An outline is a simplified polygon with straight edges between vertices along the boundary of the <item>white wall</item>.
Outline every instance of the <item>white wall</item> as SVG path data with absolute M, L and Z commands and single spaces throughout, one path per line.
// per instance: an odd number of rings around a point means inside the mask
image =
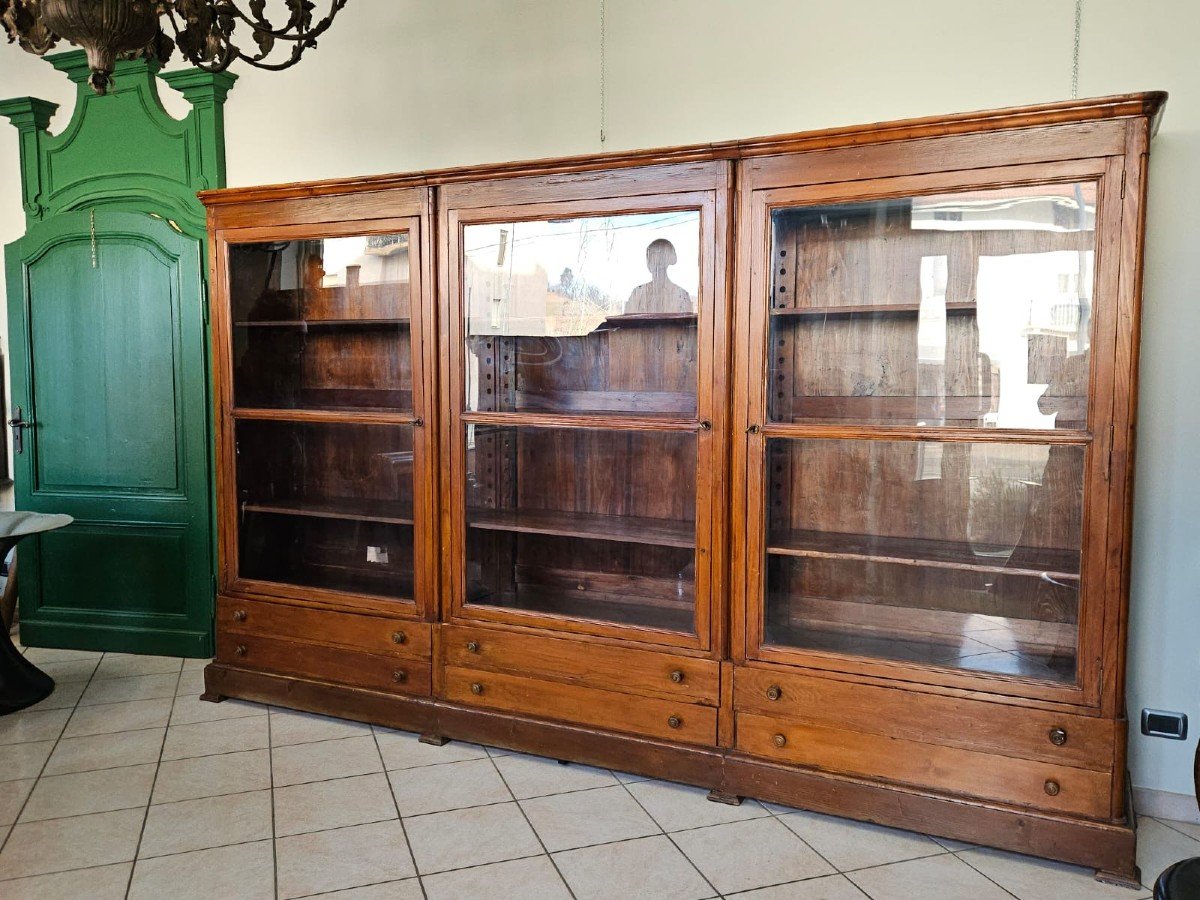
M 1070 95 L 1073 0 L 1010 0 L 1004 4 L 952 0 L 860 0 L 854 4 L 798 0 L 608 0 L 608 149 L 651 147 L 1063 99 Z M 599 0 L 352 0 L 332 30 L 298 69 L 276 74 L 245 71 L 229 99 L 227 137 L 231 186 L 588 152 L 599 150 Z M 1146 705 L 1186 711 L 1200 730 L 1200 404 L 1195 395 L 1200 354 L 1200 96 L 1200 5 L 1187 0 L 1086 0 L 1078 87 L 1081 97 L 1155 88 L 1172 92 L 1161 133 L 1153 146 L 1144 324 L 1129 704 L 1132 715 Z M 1193 744 L 1134 736 L 1130 755 L 1135 785 L 1189 795 Z M 65 104 L 54 129 L 66 122 L 72 96 L 64 77 L 10 45 L 0 48 L 0 96 L 34 95 Z M 15 131 L 0 129 L 0 243 L 22 233 Z

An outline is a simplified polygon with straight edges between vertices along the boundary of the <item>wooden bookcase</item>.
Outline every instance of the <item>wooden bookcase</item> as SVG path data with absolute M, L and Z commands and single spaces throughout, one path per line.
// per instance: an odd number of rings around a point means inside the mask
M 207 698 L 244 697 L 414 729 L 430 742 L 465 738 L 707 786 L 718 801 L 746 795 L 1094 866 L 1112 881 L 1134 878 L 1134 830 L 1125 777 L 1124 661 L 1132 452 L 1146 157 L 1162 94 L 1143 94 L 687 148 L 208 193 L 214 284 L 222 563 L 215 663 L 206 670 Z

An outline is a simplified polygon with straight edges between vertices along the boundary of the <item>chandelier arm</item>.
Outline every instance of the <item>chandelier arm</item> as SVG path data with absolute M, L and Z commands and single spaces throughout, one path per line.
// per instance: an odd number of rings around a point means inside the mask
M 286 25 L 278 29 L 264 18 L 252 17 L 230 3 L 225 9 L 226 12 L 248 24 L 257 31 L 279 40 L 300 41 L 318 37 L 331 26 L 335 16 L 346 6 L 348 0 L 333 0 L 329 14 L 317 20 L 316 25 L 302 26 L 298 21 L 300 10 L 295 11 Z M 307 27 L 309 30 L 296 34 L 290 33 L 298 27 Z

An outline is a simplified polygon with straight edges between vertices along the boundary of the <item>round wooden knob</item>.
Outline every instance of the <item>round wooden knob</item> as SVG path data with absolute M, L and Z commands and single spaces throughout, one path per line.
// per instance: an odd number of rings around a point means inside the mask
M 400 645 L 405 643 L 407 638 L 405 633 L 401 631 L 397 631 L 392 634 L 392 642 L 395 644 Z
M 393 680 L 398 683 L 404 683 L 407 679 L 407 673 L 403 670 L 395 670 L 393 673 Z
M 1044 787 L 1045 793 L 1050 796 L 1057 796 L 1060 792 L 1061 788 L 1058 782 L 1052 779 L 1045 781 Z
M 680 670 L 673 670 L 670 674 L 670 680 L 674 683 L 678 684 L 683 682 L 684 678 L 684 673 Z
M 479 642 L 473 641 L 469 641 L 466 645 L 467 650 L 472 653 L 478 653 L 480 648 Z
M 476 695 L 479 695 L 483 693 L 483 685 L 480 683 L 471 683 L 470 688 L 471 692 Z
M 766 691 L 766 698 L 771 701 L 776 701 L 780 699 L 782 695 L 782 689 L 777 685 L 771 685 Z
M 237 645 L 234 651 L 235 655 L 240 657 L 246 655 L 247 651 L 247 647 L 244 645 Z
M 247 611 L 238 609 L 240 610 L 234 610 L 233 617 L 234 620 L 240 622 L 247 620 Z
M 1062 746 L 1067 742 L 1068 736 L 1067 731 L 1060 727 L 1055 727 L 1048 732 L 1048 736 L 1051 743 L 1057 746 Z
M 786 737 L 782 733 L 773 735 L 773 742 L 776 747 L 781 748 L 786 745 Z
M 680 728 L 682 724 L 682 720 L 679 716 L 675 715 L 671 715 L 668 719 L 668 724 L 672 729 L 676 729 Z

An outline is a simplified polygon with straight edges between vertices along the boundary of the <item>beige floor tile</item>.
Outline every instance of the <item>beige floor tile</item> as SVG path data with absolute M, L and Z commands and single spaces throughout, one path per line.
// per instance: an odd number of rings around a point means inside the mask
M 37 667 L 55 681 L 57 686 L 86 682 L 92 677 L 99 663 L 99 657 L 92 659 L 84 659 L 50 663 L 50 662 L 36 663 Z
M 149 699 L 77 708 L 63 733 L 63 737 L 71 737 L 164 727 L 170 715 L 172 702 L 168 699 Z
M 632 897 L 653 897 L 657 900 L 699 900 L 716 896 L 714 889 L 667 837 L 662 835 L 556 853 L 555 862 L 578 900 L 621 900 Z
M 399 821 L 388 821 L 276 839 L 280 898 L 290 898 L 403 879 L 415 874 L 412 861 L 406 845 L 404 830 Z
M 571 895 L 549 858 L 543 855 L 524 859 L 496 863 L 427 876 L 423 880 L 428 900 L 461 900 L 465 898 L 487 898 L 491 900 L 570 900 Z
M 20 821 L 25 822 L 143 807 L 148 804 L 157 765 L 150 764 L 44 777 L 39 780 L 22 812 Z
M 947 849 L 956 852 L 974 848 L 976 845 L 969 843 L 939 836 L 930 835 L 930 839 Z
M 182 659 L 175 657 L 169 657 L 129 654 L 106 653 L 100 662 L 95 674 L 96 678 L 113 678 L 165 674 L 178 674 L 182 667 Z
M 103 654 L 97 651 L 85 651 L 66 649 L 42 648 L 29 648 L 25 654 L 26 658 L 40 667 L 44 663 L 55 663 L 81 661 L 99 662 Z
M 566 765 L 561 764 L 556 760 L 522 754 L 513 753 L 495 758 L 495 764 L 515 797 L 519 800 L 578 790 L 615 785 L 619 783 L 613 774 L 607 770 L 574 763 Z
M 730 823 L 674 833 L 673 839 L 720 893 L 730 893 L 835 873 L 833 868 L 776 819 L 771 817 Z
M 391 770 L 449 763 L 489 757 L 487 751 L 479 745 L 456 741 L 452 741 L 440 747 L 421 743 L 417 734 L 375 727 L 374 732 L 387 769 Z
M 183 670 L 186 672 L 192 670 L 202 670 L 214 661 L 212 658 L 185 658 L 183 661 Z
M 831 875 L 808 880 L 763 888 L 741 893 L 727 895 L 730 900 L 867 900 L 867 896 L 843 875 Z
M 13 824 L 21 813 L 22 808 L 38 780 L 30 777 L 29 779 L 6 781 L 0 788 L 0 826 L 7 826 Z
M 513 799 L 490 758 L 415 769 L 398 770 L 388 773 L 397 805 L 402 816 L 410 816 L 508 801 Z
M 384 769 L 373 736 L 369 735 L 281 747 L 276 747 L 271 750 L 275 787 L 380 772 Z
M 175 691 L 175 695 L 193 698 L 198 698 L 205 690 L 203 669 L 189 669 L 185 667 L 180 676 Z
M 328 900 L 425 900 L 425 895 L 422 890 L 419 879 L 414 877 L 405 880 L 395 881 L 314 895 L 313 899 Z
M 12 713 L 0 719 L 0 745 L 6 745 L 30 742 L 52 741 L 58 738 L 71 715 L 71 709 L 55 709 L 39 711 L 35 710 Z
M 44 775 L 58 775 L 112 768 L 120 766 L 153 763 L 158 761 L 163 741 L 164 728 L 147 729 L 60 739 L 45 768 Z
M 55 746 L 55 741 L 34 742 L 6 745 L 0 745 L 0 782 L 16 781 L 28 778 L 35 778 L 40 774 L 45 763 Z
M 370 734 L 371 727 L 367 724 L 312 714 L 286 710 L 273 709 L 270 713 L 271 735 L 271 745 L 277 747 Z
M 485 747 L 486 752 L 493 758 L 506 755 L 517 752 L 519 752 L 505 748 L 493 747 L 487 746 L 489 747 Z
M 515 802 L 439 813 L 408 819 L 405 824 L 418 868 L 422 875 L 542 854 L 543 848 Z
M 1137 839 L 1137 863 L 1141 871 L 1143 883 L 1151 888 L 1162 871 L 1175 862 L 1185 858 L 1200 856 L 1200 841 L 1196 841 L 1156 820 L 1146 817 L 1140 817 L 1138 822 Z
M 92 679 L 79 701 L 81 706 L 87 706 L 136 700 L 167 698 L 174 697 L 178 674 L 158 674 L 128 677 L 112 678 L 97 677 Z
M 127 862 L 112 865 L 30 877 L 3 882 L 0 887 L 5 900 L 74 900 L 79 897 L 88 900 L 123 900 L 133 863 Z
M 168 728 L 162 754 L 163 760 L 190 758 L 224 753 L 269 748 L 268 724 L 266 716 L 252 716 L 188 725 L 174 725 Z
M 848 873 L 847 877 L 874 900 L 912 900 L 917 897 L 927 897 L 939 900 L 1011 900 L 1010 895 L 1005 891 L 953 855 L 945 855 L 907 861 Z
M 280 836 L 291 835 L 382 821 L 398 818 L 386 775 L 378 773 L 279 788 L 275 789 L 275 835 Z
M 185 900 L 192 898 L 207 900 L 272 900 L 274 896 L 274 867 L 270 840 L 166 856 L 137 860 L 128 896 L 129 900 Z
M 1149 896 L 1149 892 L 1136 892 L 1123 887 L 1102 884 L 1095 880 L 1093 870 L 986 848 L 979 848 L 958 854 L 959 858 L 1022 900 L 1131 900 Z
M 613 774 L 621 783 L 629 784 L 644 781 L 653 780 L 651 776 L 638 775 L 614 770 Z
M 226 700 L 218 703 L 203 701 L 197 696 L 181 696 L 176 699 L 170 722 L 171 726 L 223 720 L 242 717 L 267 715 L 267 707 L 259 704 L 236 700 Z
M 179 760 L 164 761 L 160 765 L 152 799 L 155 804 L 268 789 L 271 785 L 269 753 L 265 749 Z
M 537 798 L 521 802 L 522 807 L 536 831 L 550 852 L 639 837 L 660 833 L 659 828 L 623 787 L 617 786 Z
M 1200 823 L 1169 820 L 1158 820 L 1163 824 L 1172 829 L 1180 832 L 1196 840 L 1200 840 Z
M 272 839 L 272 803 L 270 791 L 263 790 L 246 793 L 183 801 L 152 806 L 149 810 L 138 855 L 145 858 L 212 848 L 221 846 Z
M 945 849 L 928 837 L 915 833 L 808 812 L 798 812 L 779 817 L 781 821 L 840 871 L 845 871 L 896 862 L 944 853 Z
M 769 816 L 768 812 L 755 800 L 747 799 L 737 806 L 707 800 L 708 791 L 702 788 L 659 781 L 645 781 L 628 785 L 628 790 L 664 830 L 668 832 Z
M 76 681 L 72 682 L 56 683 L 55 687 L 50 696 L 27 708 L 30 711 L 60 709 L 66 709 L 74 707 L 79 701 L 87 686 L 87 681 Z
M 56 820 L 22 823 L 14 826 L 0 854 L 0 878 L 13 878 L 130 861 L 134 858 L 144 816 L 143 809 L 131 809 Z

